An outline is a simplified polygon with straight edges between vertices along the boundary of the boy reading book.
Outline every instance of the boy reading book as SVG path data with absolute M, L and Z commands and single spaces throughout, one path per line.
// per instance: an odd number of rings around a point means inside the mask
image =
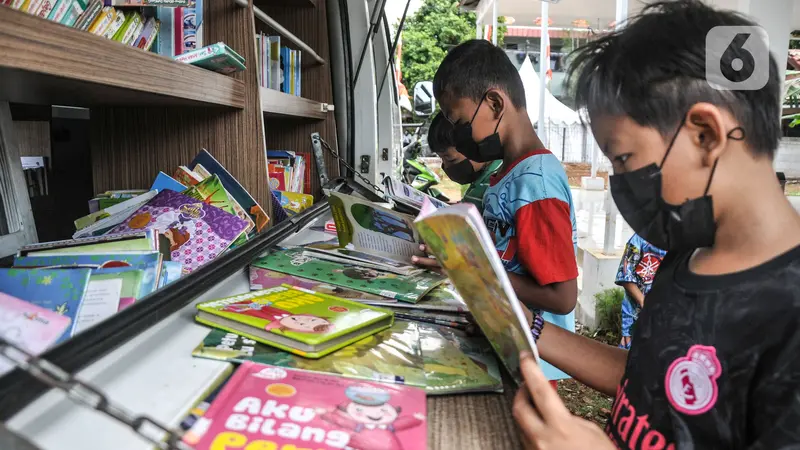
M 750 49 L 728 44 L 709 54 L 721 68 L 740 68 L 727 73 L 731 81 L 743 81 L 758 70 L 767 75 L 766 84 L 754 90 L 718 90 L 720 79 L 706 79 L 706 37 L 717 26 L 754 26 L 752 22 L 737 13 L 717 10 L 693 0 L 653 3 L 620 31 L 606 35 L 578 50 L 571 69 L 578 107 L 587 107 L 595 138 L 615 169 L 609 185 L 620 212 L 637 234 L 666 252 L 637 323 L 630 352 L 546 325 L 537 331 L 540 356 L 589 386 L 616 397 L 605 431 L 569 414 L 530 359 L 522 364 L 528 389 L 521 389 L 515 401 L 514 414 L 529 444 L 538 448 L 729 448 L 771 449 L 796 447 L 800 439 L 800 237 L 800 217 L 778 187 L 772 164 L 780 135 L 781 80 L 776 62 L 770 54 L 768 63 L 758 67 L 750 51 L 770 52 L 756 30 L 748 35 Z
M 502 160 L 480 163 L 469 160 L 456 150 L 452 136 L 453 126 L 439 113 L 434 117 L 428 131 L 428 144 L 431 150 L 442 159 L 442 168 L 451 180 L 463 186 L 462 202 L 467 202 L 476 205 L 481 212 L 483 209 L 483 196 L 490 183 L 490 178 L 502 164 Z
M 471 161 L 484 162 L 503 160 L 503 170 L 492 177 L 484 196 L 483 219 L 490 233 L 519 300 L 532 310 L 543 310 L 546 321 L 574 333 L 574 309 L 577 299 L 577 266 L 575 256 L 577 245 L 576 225 L 571 194 L 566 175 L 560 161 L 544 147 L 534 130 L 526 109 L 524 88 L 517 71 L 503 50 L 484 40 L 470 40 L 449 51 L 434 76 L 434 94 L 440 103 L 443 116 L 454 125 L 453 136 L 456 149 Z M 545 365 L 545 373 L 551 381 L 566 378 L 567 374 Z

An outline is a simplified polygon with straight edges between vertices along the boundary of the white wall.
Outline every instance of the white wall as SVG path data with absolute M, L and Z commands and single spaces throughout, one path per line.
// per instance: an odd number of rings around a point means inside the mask
M 774 163 L 775 170 L 778 172 L 784 172 L 787 178 L 800 178 L 800 138 L 783 138 L 780 142 L 778 151 L 775 158 Z

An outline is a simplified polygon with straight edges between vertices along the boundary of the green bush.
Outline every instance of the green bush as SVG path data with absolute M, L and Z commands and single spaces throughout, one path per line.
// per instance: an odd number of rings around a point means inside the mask
M 624 296 L 624 290 L 621 288 L 611 288 L 595 294 L 598 329 L 597 332 L 605 332 L 608 336 L 610 340 L 618 342 L 621 337 L 621 307 Z

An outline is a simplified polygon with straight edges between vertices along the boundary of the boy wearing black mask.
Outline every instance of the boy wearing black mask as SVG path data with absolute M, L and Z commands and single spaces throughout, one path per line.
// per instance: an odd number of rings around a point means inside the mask
M 715 10 L 695 0 L 682 0 L 653 4 L 620 31 L 607 35 L 578 50 L 571 64 L 578 107 L 587 107 L 595 137 L 615 169 L 609 185 L 620 212 L 638 235 L 667 251 L 637 322 L 630 352 L 544 325 L 538 343 L 540 356 L 589 386 L 616 397 L 605 432 L 571 415 L 551 392 L 530 357 L 522 363 L 527 385 L 517 395 L 513 412 L 529 445 L 535 448 L 737 448 L 760 449 L 796 448 L 800 437 L 800 218 L 776 182 L 772 162 L 780 135 L 781 82 L 777 64 L 757 31 L 748 33 L 750 48 L 723 44 L 718 51 L 706 46 L 706 38 L 715 27 L 754 25 L 737 13 Z M 706 79 L 706 55 L 720 67 L 740 68 L 727 73 L 730 81 L 740 82 L 755 73 L 768 74 L 765 84 L 752 90 L 718 90 L 721 79 Z M 755 51 L 770 57 L 767 64 L 756 66 Z
M 577 233 L 572 198 L 566 174 L 559 160 L 545 148 L 535 132 L 526 109 L 524 87 L 517 71 L 503 50 L 484 40 L 470 40 L 449 51 L 437 71 L 433 83 L 435 97 L 439 100 L 442 115 L 454 126 L 453 137 L 456 149 L 469 160 L 478 162 L 503 161 L 503 169 L 493 176 L 483 198 L 483 217 L 519 300 L 531 310 L 543 312 L 543 320 L 574 333 L 574 308 L 577 301 Z M 545 375 L 552 381 L 569 377 L 562 372 L 544 363 Z
M 442 159 L 442 168 L 451 180 L 464 186 L 462 201 L 474 204 L 479 210 L 483 212 L 483 196 L 489 185 L 490 178 L 502 164 L 502 160 L 480 163 L 469 160 L 456 150 L 452 138 L 452 125 L 439 113 L 434 118 L 428 130 L 428 144 L 431 150 Z

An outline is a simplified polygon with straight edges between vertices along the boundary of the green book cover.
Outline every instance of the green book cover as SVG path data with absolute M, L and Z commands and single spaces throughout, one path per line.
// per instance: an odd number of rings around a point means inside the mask
M 62 254 L 93 253 L 110 253 L 134 251 L 153 251 L 159 249 L 159 235 L 151 231 L 113 235 L 107 235 L 95 237 L 34 244 L 28 245 L 20 249 L 17 256 L 42 256 Z
M 118 310 L 121 310 L 131 305 L 140 297 L 139 293 L 145 276 L 144 270 L 132 270 L 129 268 L 121 268 L 117 269 L 102 269 L 94 271 L 90 277 L 90 283 L 101 281 L 116 280 L 120 280 L 121 284 L 120 292 L 118 302 Z
M 202 201 L 207 204 L 218 208 L 233 215 L 238 216 L 237 212 L 228 194 L 217 175 L 213 175 L 205 179 L 196 185 L 188 188 L 182 194 Z M 235 246 L 241 245 L 248 240 L 248 233 L 253 227 L 249 227 L 231 244 Z
M 440 274 L 428 272 L 407 276 L 383 272 L 358 266 L 320 260 L 304 253 L 303 248 L 294 248 L 274 252 L 265 257 L 255 260 L 251 265 L 316 281 L 383 296 L 410 303 L 415 303 L 432 289 L 444 282 L 446 278 Z
M 305 357 L 318 358 L 388 327 L 393 323 L 393 315 L 390 311 L 291 286 L 286 285 L 269 289 L 202 303 L 198 305 L 197 321 L 218 328 L 233 332 Z
M 239 363 L 250 361 L 274 366 L 340 375 L 353 378 L 410 385 L 420 387 L 425 387 L 425 375 L 417 325 L 411 322 L 397 320 L 391 328 L 361 340 L 319 359 L 307 359 L 277 349 L 236 334 L 220 330 L 212 330 L 191 354 L 196 357 Z

